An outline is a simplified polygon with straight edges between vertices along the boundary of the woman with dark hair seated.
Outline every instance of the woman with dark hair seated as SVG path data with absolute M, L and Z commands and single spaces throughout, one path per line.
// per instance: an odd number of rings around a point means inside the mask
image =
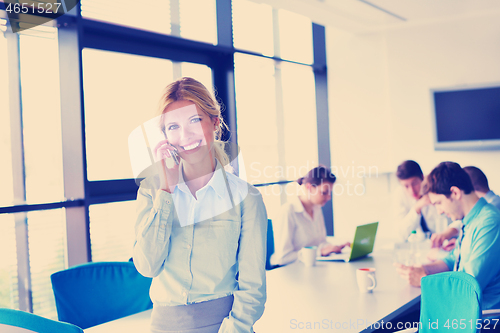
M 319 166 L 309 171 L 306 176 L 298 179 L 297 182 L 300 186 L 300 192 L 298 196 L 292 198 L 286 204 L 282 206 L 279 219 L 274 222 L 275 252 L 271 258 L 271 265 L 285 265 L 294 261 L 298 258 L 299 251 L 304 247 L 313 246 L 317 246 L 318 250 L 318 255 L 326 256 L 333 252 L 338 253 L 346 246 L 350 246 L 350 242 L 340 245 L 334 245 L 327 242 L 326 237 L 326 230 L 321 207 L 325 205 L 331 198 L 332 189 L 335 182 L 336 178 L 326 166 Z

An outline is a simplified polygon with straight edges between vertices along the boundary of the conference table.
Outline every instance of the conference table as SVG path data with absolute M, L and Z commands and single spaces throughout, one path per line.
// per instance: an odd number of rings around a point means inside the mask
M 299 261 L 267 272 L 267 293 L 268 297 L 264 314 L 254 327 L 256 332 L 295 332 L 299 331 L 318 332 L 339 330 L 343 332 L 372 332 L 381 327 L 382 320 L 386 322 L 394 319 L 420 303 L 420 289 L 411 286 L 399 276 L 393 264 L 393 251 L 388 249 L 382 249 L 376 251 L 369 256 L 352 262 L 317 262 L 315 266 L 307 267 Z M 377 287 L 370 293 L 361 293 L 357 287 L 356 272 L 357 268 L 376 268 Z
M 419 304 L 420 298 L 420 288 L 412 287 L 398 275 L 393 264 L 393 251 L 389 249 L 378 249 L 369 256 L 349 263 L 324 261 L 317 262 L 315 266 L 309 267 L 298 261 L 286 266 L 267 271 L 267 300 L 263 316 L 254 324 L 254 329 L 257 333 L 276 332 L 319 332 L 339 330 L 343 332 L 372 332 L 388 321 L 392 320 Z M 137 314 L 86 329 L 84 333 L 148 332 L 151 309 Z M 361 293 L 357 287 L 356 272 L 357 268 L 376 268 L 377 287 L 371 293 Z

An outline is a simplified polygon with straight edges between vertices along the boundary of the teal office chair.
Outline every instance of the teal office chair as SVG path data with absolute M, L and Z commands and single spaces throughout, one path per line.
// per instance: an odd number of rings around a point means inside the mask
M 482 293 L 478 283 L 474 277 L 464 272 L 445 272 L 423 277 L 421 281 L 421 298 L 420 319 L 421 327 L 419 330 L 415 329 L 409 329 L 398 332 L 403 333 L 417 332 L 421 333 L 452 332 L 474 333 L 482 331 L 476 327 L 476 321 L 491 316 L 496 316 L 500 315 L 500 310 L 492 310 L 482 311 L 481 307 L 482 297 Z
M 94 262 L 77 266 L 55 273 L 51 275 L 52 286 L 59 320 L 77 325 L 83 329 L 153 308 L 149 295 L 149 290 L 152 280 L 141 275 L 136 269 L 133 262 Z
M 274 252 L 274 236 L 272 224 L 272 220 L 268 219 L 267 235 L 267 239 L 266 262 L 266 270 L 271 270 L 280 266 L 277 265 L 271 265 L 270 260 L 271 256 Z
M 83 333 L 83 331 L 80 327 L 67 323 L 56 321 L 23 311 L 3 308 L 0 308 L 0 332 L 5 333 L 26 333 L 30 332 L 43 333 Z

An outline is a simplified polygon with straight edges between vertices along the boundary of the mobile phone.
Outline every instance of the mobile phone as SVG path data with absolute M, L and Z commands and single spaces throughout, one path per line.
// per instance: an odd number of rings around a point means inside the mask
M 174 146 L 169 143 L 170 146 L 174 148 L 174 150 L 172 151 L 170 151 L 170 153 L 176 165 L 179 165 L 180 158 L 178 154 L 177 150 Z
M 168 143 L 171 148 L 172 146 L 173 150 L 174 151 L 170 151 L 170 155 L 171 155 L 173 159 L 175 164 L 178 165 L 179 165 L 180 161 L 180 157 L 178 154 L 178 152 L 176 147 L 169 143 Z M 162 130 L 162 133 L 165 139 L 167 139 L 167 136 L 165 130 Z
M 169 142 L 169 146 L 173 148 L 174 148 L 174 150 L 170 150 L 170 155 L 174 161 L 175 164 L 178 165 L 179 165 L 179 161 L 180 159 L 178 151 L 177 153 L 177 148 L 176 148 L 171 144 Z

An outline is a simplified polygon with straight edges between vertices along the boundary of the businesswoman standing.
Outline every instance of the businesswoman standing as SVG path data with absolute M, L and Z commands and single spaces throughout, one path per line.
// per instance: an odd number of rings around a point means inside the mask
M 150 293 L 153 304 L 151 323 L 151 333 L 173 332 L 198 333 L 227 332 L 253 332 L 253 323 L 262 316 L 266 297 L 265 280 L 265 245 L 267 226 L 267 214 L 261 195 L 255 188 L 224 169 L 229 160 L 219 139 L 223 124 L 218 103 L 201 83 L 191 78 L 181 78 L 166 87 L 160 103 L 160 127 L 166 138 L 156 146 L 155 151 L 158 161 L 158 174 L 142 181 L 137 195 L 138 215 L 135 230 L 136 236 L 133 253 L 134 262 L 140 274 L 153 278 Z M 180 164 L 172 163 L 172 155 L 178 155 Z
M 285 265 L 294 261 L 298 258 L 298 253 L 303 247 L 312 246 L 318 246 L 318 255 L 326 256 L 333 252 L 338 253 L 346 246 L 350 246 L 350 242 L 340 245 L 334 245 L 327 242 L 326 237 L 326 230 L 321 207 L 325 205 L 331 198 L 331 194 L 336 178 L 326 166 L 319 166 L 310 170 L 305 177 L 300 178 L 296 181 L 301 186 L 299 195 L 295 197 L 291 197 L 289 202 L 281 207 L 279 219 L 273 224 L 275 232 L 275 252 L 271 258 L 271 265 Z

